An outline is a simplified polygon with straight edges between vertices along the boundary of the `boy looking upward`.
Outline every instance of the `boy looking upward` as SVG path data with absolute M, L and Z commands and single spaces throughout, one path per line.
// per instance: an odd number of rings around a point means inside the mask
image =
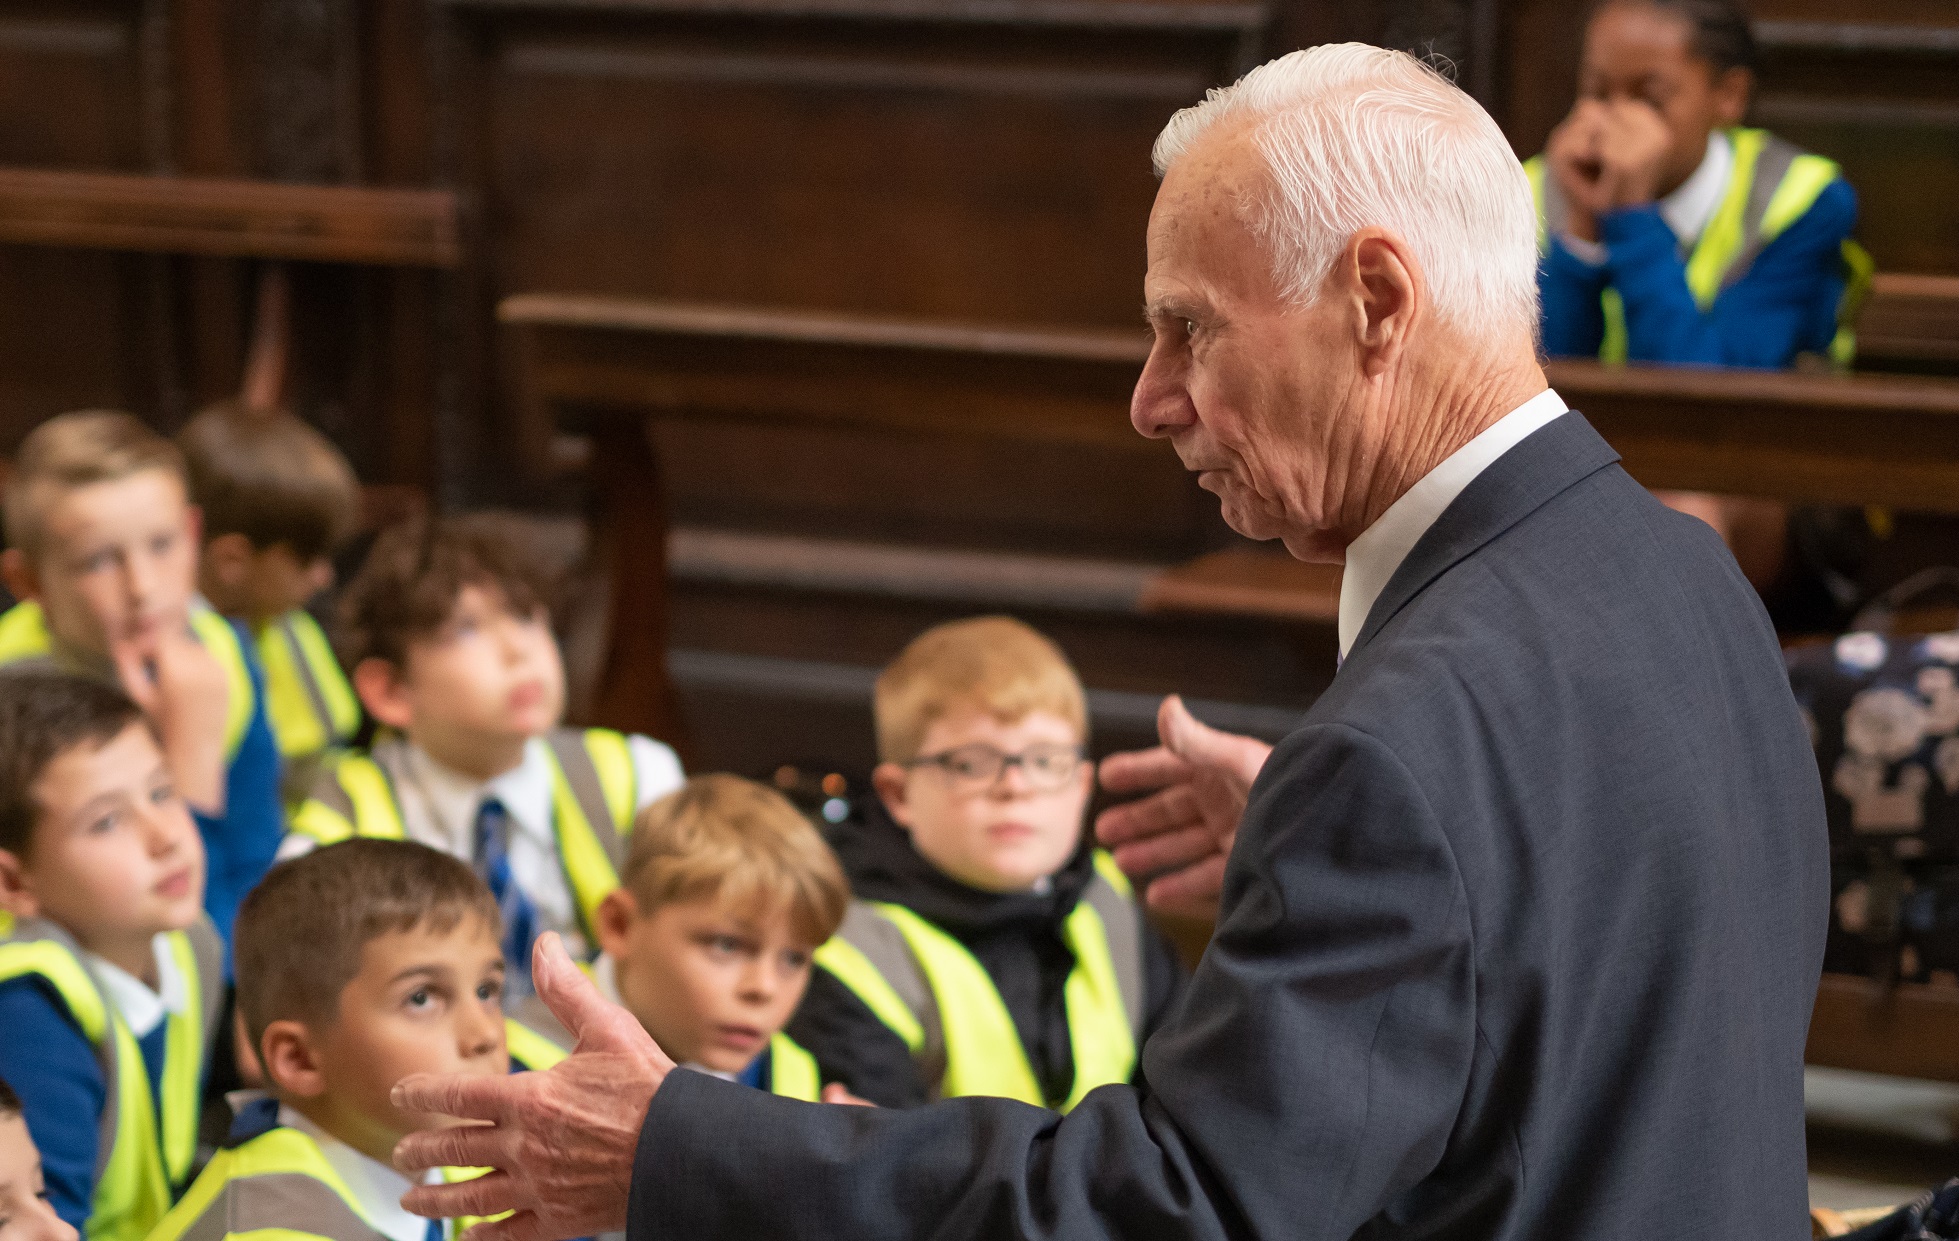
M 842 871 L 822 836 L 780 793 L 734 775 L 701 775 L 641 812 L 635 823 L 619 889 L 604 899 L 598 912 L 598 939 L 604 950 L 594 969 L 602 992 L 628 1009 L 675 1062 L 781 1095 L 816 1100 L 821 1077 L 815 1060 L 780 1031 L 808 987 L 813 952 L 837 930 L 850 896 Z
M 1848 325 L 1869 276 L 1869 258 L 1849 240 L 1856 218 L 1856 196 L 1834 163 L 1742 123 L 1753 91 L 1756 50 L 1747 14 L 1735 0 L 1605 0 L 1594 9 L 1585 36 L 1578 100 L 1540 155 L 1525 164 L 1540 208 L 1542 336 L 1548 354 L 1653 362 L 1783 368 L 1803 353 L 1825 354 L 1846 367 L 1855 351 Z
M 0 672 L 0 1076 L 14 1084 L 44 1162 L 48 1193 L 58 1215 L 95 1241 L 142 1241 L 188 1178 L 195 1147 L 205 1070 L 222 1011 L 222 946 L 201 906 L 204 878 L 203 846 L 147 717 L 115 686 L 46 669 Z
M 900 1107 L 956 1095 L 998 1095 L 1065 1110 L 1099 1085 L 1132 1080 L 1142 1043 L 1166 1015 L 1184 980 L 1172 948 L 1146 921 L 1119 869 L 1082 838 L 1093 773 L 1085 757 L 1086 707 L 1083 689 L 1061 651 L 1034 630 L 1010 617 L 989 617 L 943 624 L 917 637 L 877 679 L 874 707 L 881 763 L 873 774 L 878 802 L 838 840 L 855 899 L 837 935 L 815 954 L 819 969 L 788 1033 L 815 1055 L 825 1075 L 874 1103 Z
M 343 455 L 324 436 L 288 411 L 251 409 L 229 400 L 203 410 L 178 433 L 192 499 L 201 512 L 203 543 L 198 579 L 202 594 L 219 613 L 243 623 L 253 637 L 264 673 L 266 709 L 285 768 L 283 785 L 288 803 L 296 805 L 311 788 L 327 752 L 350 743 L 360 724 L 360 706 L 323 632 L 304 606 L 333 582 L 331 553 L 352 533 L 361 503 L 357 480 Z
M 387 730 L 368 753 L 341 758 L 295 816 L 286 855 L 353 836 L 411 839 L 471 862 L 500 899 L 510 976 L 506 992 L 513 1006 L 528 995 L 532 944 L 546 930 L 561 931 L 576 956 L 594 950 L 593 924 L 600 901 L 618 886 L 617 867 L 634 813 L 681 783 L 681 769 L 670 748 L 643 737 L 558 727 L 564 704 L 564 670 L 549 620 L 543 576 L 502 521 L 476 516 L 400 526 L 383 535 L 341 599 L 342 641 L 356 691 L 370 715 Z
M 200 520 L 187 500 L 182 459 L 175 447 L 128 414 L 95 411 L 63 414 L 37 427 L 22 443 L 4 501 L 9 548 L 0 557 L 0 571 L 20 603 L 0 616 L 0 665 L 36 661 L 120 685 L 153 719 L 175 790 L 189 805 L 205 840 L 205 904 L 221 934 L 227 934 L 237 903 L 269 866 L 283 834 L 279 758 L 264 709 L 257 659 L 243 633 L 196 597 Z
M 11 1241 L 78 1241 L 78 1231 L 54 1212 L 45 1181 L 41 1160 L 23 1116 L 20 1100 L 4 1080 L 0 1080 L 0 1235 Z
M 267 1230 L 337 1241 L 432 1241 L 431 1223 L 405 1212 L 398 1201 L 412 1184 L 390 1164 L 391 1148 L 407 1133 L 449 1124 L 443 1117 L 402 1113 L 389 1100 L 395 1081 L 414 1073 L 503 1074 L 509 1067 L 500 997 L 504 974 L 496 902 L 467 865 L 426 847 L 399 841 L 354 840 L 275 867 L 240 909 L 235 950 L 239 1008 L 264 1070 L 269 1096 L 241 1107 L 229 1140 L 151 1236 L 153 1241 L 257 1235 Z

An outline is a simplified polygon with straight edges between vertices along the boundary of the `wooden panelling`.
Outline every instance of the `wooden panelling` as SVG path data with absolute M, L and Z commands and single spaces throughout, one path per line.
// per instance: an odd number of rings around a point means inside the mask
M 1806 1063 L 1836 1068 L 1950 1082 L 1959 1080 L 1959 1042 L 1953 1035 L 1959 1028 L 1959 989 L 1906 984 L 1883 990 L 1874 980 L 1840 975 L 1824 975 L 1817 995 L 1806 1051 Z
M 454 196 L 446 192 L 274 184 L 256 181 L 0 168 L 0 242 L 67 248 L 317 261 L 353 264 L 452 267 L 460 261 Z

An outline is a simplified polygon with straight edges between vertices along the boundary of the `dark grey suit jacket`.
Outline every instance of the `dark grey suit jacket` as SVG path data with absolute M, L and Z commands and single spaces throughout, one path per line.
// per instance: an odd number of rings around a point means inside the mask
M 1719 539 L 1702 523 L 1666 510 L 1619 468 L 1611 448 L 1575 413 L 1528 437 L 1471 484 L 1416 546 L 1383 592 L 1335 683 L 1264 766 L 1229 863 L 1219 930 L 1178 1010 L 1145 1050 L 1146 1086 L 1099 1089 L 1066 1118 L 1012 1102 L 967 1099 L 902 1113 L 800 1105 L 682 1071 L 657 1092 L 642 1133 L 631 1206 L 631 1238 L 1293 1238 L 1398 1237 L 1787 1241 L 1807 1234 L 1801 1055 L 1821 958 L 1828 894 L 1824 816 L 1817 772 L 1766 615 Z

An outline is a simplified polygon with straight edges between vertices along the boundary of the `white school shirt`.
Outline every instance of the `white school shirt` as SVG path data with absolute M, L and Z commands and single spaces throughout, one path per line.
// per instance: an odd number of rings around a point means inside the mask
M 1338 611 L 1339 654 L 1344 661 L 1380 594 L 1409 553 L 1445 510 L 1482 472 L 1522 440 L 1569 410 L 1554 390 L 1546 389 L 1484 430 L 1415 483 L 1347 548 Z
M 576 958 L 587 955 L 573 894 L 564 875 L 553 827 L 551 754 L 543 738 L 528 740 L 520 765 L 486 782 L 445 767 L 412 742 L 403 742 L 405 777 L 397 788 L 407 838 L 473 862 L 477 813 L 487 799 L 500 800 L 510 819 L 509 856 L 513 875 L 538 912 L 540 931 L 557 931 L 566 937 L 568 950 Z M 679 788 L 685 777 L 671 748 L 638 734 L 627 737 L 637 784 L 636 810 Z
M 304 1133 L 315 1142 L 325 1160 L 352 1193 L 360 1212 L 389 1241 L 427 1241 L 429 1220 L 405 1210 L 399 1200 L 416 1184 L 389 1164 L 380 1163 L 329 1134 L 297 1110 L 282 1104 L 278 1113 L 279 1124 Z M 423 1177 L 422 1184 L 441 1183 L 441 1170 L 432 1169 Z
M 1703 159 L 1693 174 L 1675 190 L 1656 202 L 1659 212 L 1682 246 L 1693 247 L 1722 203 L 1734 162 L 1732 143 L 1725 132 L 1717 129 L 1711 133 Z M 1584 240 L 1567 233 L 1560 239 L 1571 253 L 1592 266 L 1602 266 L 1607 261 L 1607 250 L 1601 243 Z
M 83 956 L 97 978 L 107 997 L 137 1041 L 147 1037 L 169 1016 L 183 1014 L 188 1007 L 189 985 L 167 945 L 166 936 L 160 933 L 152 937 L 151 945 L 156 965 L 158 985 L 154 988 L 102 957 L 85 951 Z

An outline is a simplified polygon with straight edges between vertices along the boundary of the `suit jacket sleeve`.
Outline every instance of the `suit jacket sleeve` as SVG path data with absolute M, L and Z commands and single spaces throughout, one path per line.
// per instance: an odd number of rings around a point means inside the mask
M 630 1210 L 630 1241 L 728 1234 L 761 1238 L 1100 1238 L 1347 1237 L 1432 1170 L 1440 1158 L 1467 1086 L 1475 1039 L 1473 964 L 1466 899 L 1449 845 L 1414 778 L 1384 744 L 1344 726 L 1322 725 L 1297 732 L 1276 750 L 1255 788 L 1226 878 L 1223 922 L 1183 1001 L 1146 1049 L 1144 1085 L 1102 1087 L 1066 1117 L 1006 1100 L 962 1099 L 900 1113 L 795 1103 L 679 1071 L 656 1093 L 642 1131 Z

